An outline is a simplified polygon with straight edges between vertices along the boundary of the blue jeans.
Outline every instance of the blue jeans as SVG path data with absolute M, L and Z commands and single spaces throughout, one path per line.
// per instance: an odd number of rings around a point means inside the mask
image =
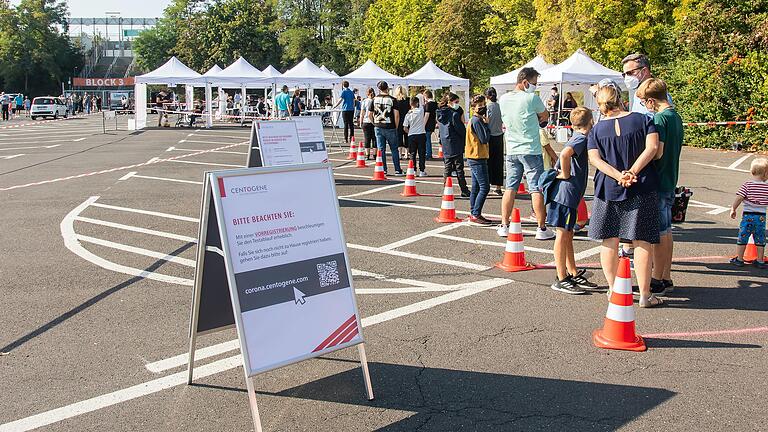
M 426 134 L 426 149 L 425 156 L 427 160 L 431 159 L 433 154 L 432 145 L 432 135 L 434 131 L 430 132 L 431 131 L 427 131 Z
M 402 171 L 400 164 L 397 137 L 397 129 L 389 129 L 376 127 L 375 132 L 377 148 L 382 151 L 382 159 L 384 167 L 384 171 L 387 172 L 386 145 L 389 144 L 389 147 L 392 154 L 392 162 L 396 172 L 401 173 Z
M 467 159 L 468 165 L 471 171 L 472 183 L 470 198 L 470 202 L 471 214 L 476 217 L 481 215 L 483 206 L 490 189 L 488 173 L 488 166 L 487 159 Z

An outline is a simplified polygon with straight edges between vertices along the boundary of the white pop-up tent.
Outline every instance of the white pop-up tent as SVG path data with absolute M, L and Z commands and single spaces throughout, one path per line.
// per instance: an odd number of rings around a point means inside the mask
M 140 75 L 135 77 L 135 87 L 134 91 L 135 99 L 134 103 L 136 112 L 135 121 L 136 129 L 146 128 L 147 108 L 147 84 L 159 84 L 171 87 L 181 84 L 186 86 L 185 92 L 187 97 L 187 101 L 191 101 L 192 88 L 196 85 L 201 86 L 205 84 L 202 75 L 186 66 L 174 56 L 169 59 L 166 63 L 154 70 L 146 74 Z
M 622 88 L 625 88 L 621 72 L 605 67 L 588 56 L 582 49 L 579 49 L 567 59 L 561 63 L 543 71 L 538 80 L 539 88 L 556 85 L 560 88 L 560 110 L 565 97 L 565 92 L 572 91 L 580 91 L 585 99 L 583 105 L 594 111 L 598 110 L 597 105 L 588 88 L 604 79 L 611 79 Z
M 318 88 L 332 88 L 335 83 L 339 82 L 339 78 L 330 73 L 323 70 L 305 57 L 301 62 L 285 72 L 281 77 L 276 79 L 276 82 L 281 84 L 309 89 Z
M 362 65 L 348 74 L 341 77 L 345 80 L 349 81 L 351 88 L 358 87 L 375 87 L 379 81 L 386 81 L 389 87 L 391 88 L 398 84 L 406 84 L 406 80 L 403 78 L 388 72 L 381 68 L 376 63 L 369 59 Z
M 517 84 L 517 78 L 520 71 L 526 67 L 532 67 L 540 73 L 554 66 L 552 64 L 547 62 L 541 55 L 538 55 L 527 63 L 520 67 L 514 70 L 501 75 L 490 77 L 490 85 L 496 88 L 498 94 L 501 95 L 510 90 Z
M 434 88 L 450 87 L 453 93 L 463 92 L 466 112 L 469 113 L 469 80 L 455 76 L 446 72 L 440 68 L 430 59 L 422 68 L 404 77 L 410 86 L 424 86 Z

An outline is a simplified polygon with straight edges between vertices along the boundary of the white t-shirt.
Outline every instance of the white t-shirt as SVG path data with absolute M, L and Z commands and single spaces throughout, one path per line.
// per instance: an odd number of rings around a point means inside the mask
M 424 111 L 420 108 L 416 109 L 411 109 L 406 115 L 404 119 L 403 127 L 408 129 L 408 135 L 410 136 L 414 135 L 425 134 Z

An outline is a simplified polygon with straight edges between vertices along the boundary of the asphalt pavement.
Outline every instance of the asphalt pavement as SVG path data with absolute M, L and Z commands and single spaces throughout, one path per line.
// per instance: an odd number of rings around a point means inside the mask
M 503 258 L 505 240 L 488 227 L 435 223 L 443 190 L 441 161 L 428 161 L 428 177 L 416 179 L 420 197 L 401 197 L 404 177 L 372 182 L 373 167 L 354 168 L 337 133 L 326 131 L 361 316 L 375 399 L 367 402 L 356 349 L 347 349 L 253 377 L 264 431 L 636 431 L 767 430 L 766 393 L 768 386 L 768 272 L 750 267 L 734 268 L 727 261 L 733 253 L 738 224 L 727 215 L 737 188 L 747 177 L 751 154 L 684 148 L 679 183 L 694 191 L 686 222 L 675 226 L 674 292 L 665 297 L 665 308 L 637 310 L 637 331 L 646 337 L 647 353 L 602 350 L 592 346 L 591 333 L 602 325 L 608 303 L 603 293 L 572 297 L 552 290 L 552 242 L 533 239 L 535 225 L 524 219 L 526 259 L 545 268 L 511 274 L 492 267 Z M 231 329 L 199 337 L 195 385 L 186 385 L 186 356 L 203 172 L 244 166 L 250 129 L 222 124 L 212 129 L 167 128 L 127 131 L 127 116 L 105 126 L 98 114 L 46 123 L 18 120 L 0 127 L 0 187 L 2 239 L 0 243 L 0 432 L 35 430 L 58 431 L 247 431 L 253 429 L 235 331 Z M 593 281 L 606 285 L 599 264 L 599 245 L 579 233 L 574 250 Z M 501 198 L 490 195 L 484 214 L 499 217 Z M 517 204 L 526 218 L 530 213 L 529 197 L 521 197 Z M 468 200 L 456 199 L 459 216 L 467 217 Z

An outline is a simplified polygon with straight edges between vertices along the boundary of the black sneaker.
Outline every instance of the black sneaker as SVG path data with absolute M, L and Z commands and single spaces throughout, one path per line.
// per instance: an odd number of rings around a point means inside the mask
M 661 297 L 667 293 L 664 283 L 662 281 L 652 278 L 650 283 L 651 293 Z M 639 286 L 633 286 L 632 289 L 633 295 L 640 296 Z
M 557 277 L 555 281 L 551 286 L 551 289 L 573 295 L 585 294 L 586 292 L 574 284 L 569 276 L 562 280 L 558 280 Z
M 586 271 L 585 269 L 581 269 L 574 275 L 570 275 L 571 281 L 580 288 L 585 289 L 589 289 L 593 290 L 598 288 L 598 285 L 586 279 L 584 275 Z
M 735 257 L 730 260 L 730 263 L 737 267 L 742 267 L 745 265 L 744 261 L 738 259 L 738 257 Z

